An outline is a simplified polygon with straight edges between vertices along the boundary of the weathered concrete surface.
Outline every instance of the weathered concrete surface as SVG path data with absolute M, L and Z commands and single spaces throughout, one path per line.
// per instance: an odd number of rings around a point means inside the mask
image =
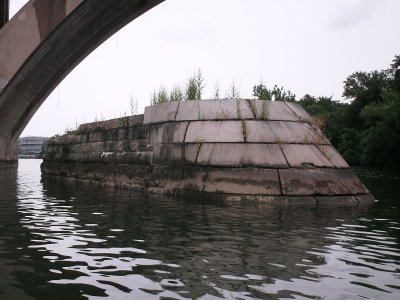
M 244 142 L 242 121 L 231 121 L 200 121 L 190 122 L 187 131 L 185 139 L 185 143 L 216 142 L 222 143 L 233 142 Z
M 285 105 L 288 106 L 289 109 L 295 113 L 298 118 L 302 121 L 309 122 L 313 122 L 313 118 L 304 110 L 302 106 L 297 103 L 291 102 L 285 102 Z
M 187 129 L 188 125 L 188 122 L 181 122 L 177 123 L 158 124 L 150 126 L 150 134 L 149 143 L 152 145 L 170 143 L 182 143 L 184 142 Z
M 18 151 L 17 142 L 7 138 L 0 137 L 0 161 L 11 162 L 16 162 L 18 159 Z
M 332 163 L 329 161 L 315 145 L 307 144 L 309 145 L 299 144 L 282 144 L 281 147 L 290 167 L 296 168 L 313 166 L 318 167 L 333 167 Z
M 196 144 L 158 144 L 153 146 L 153 156 L 152 163 L 155 164 L 171 164 L 169 163 L 176 164 L 195 164 L 197 155 L 200 145 Z
M 316 145 L 322 154 L 337 168 L 349 168 L 349 166 L 347 163 L 334 148 L 333 146 L 329 145 Z
M 279 180 L 277 170 L 269 169 L 261 169 L 247 168 L 245 169 L 212 169 L 208 171 L 206 183 L 204 191 L 206 192 L 223 193 L 244 194 L 251 195 L 255 194 L 266 195 L 281 195 L 279 184 Z
M 276 101 L 254 100 L 247 100 L 247 102 L 252 111 L 255 118 L 261 120 L 274 120 L 295 121 L 299 121 L 299 117 L 296 116 L 285 103 L 286 102 Z
M 199 120 L 219 120 L 242 119 L 246 119 L 253 118 L 253 115 L 246 101 L 243 101 L 239 99 L 220 99 L 216 100 L 190 101 L 184 101 L 180 102 L 178 112 L 175 121 Z
M 247 120 L 249 121 L 244 121 L 246 125 L 245 133 L 247 142 L 256 143 L 287 143 L 310 144 L 316 144 L 314 143 L 324 144 L 328 143 L 323 136 L 319 134 L 314 130 L 307 123 L 297 122 L 273 121 L 263 121 Z
M 161 105 L 156 105 L 150 106 L 145 108 L 145 115 L 144 119 L 143 124 L 148 125 L 148 124 L 161 123 L 172 121 L 176 120 L 175 119 L 180 102 L 167 102 L 169 103 L 164 103 Z
M 197 160 L 197 164 L 202 165 L 216 166 L 237 167 L 245 167 L 249 166 L 273 168 L 287 168 L 288 166 L 280 148 L 279 145 L 273 144 L 245 144 L 213 143 L 214 144 L 206 143 L 202 143 L 200 149 Z
M 351 169 L 330 169 L 326 168 L 324 169 L 285 169 L 279 170 L 279 172 L 283 194 L 288 195 L 348 195 L 365 194 L 369 193 L 365 186 L 361 182 Z
M 256 101 L 252 103 L 269 105 L 264 117 L 251 107 L 249 100 L 184 101 L 176 105 L 164 104 L 146 110 L 144 117 L 131 117 L 83 125 L 73 134 L 53 138 L 48 142 L 43 165 L 43 173 L 70 177 L 108 185 L 125 187 L 144 192 L 170 194 L 207 200 L 240 203 L 256 202 L 271 205 L 298 205 L 315 207 L 332 206 L 351 206 L 370 203 L 374 199 L 341 157 L 299 107 L 293 106 L 293 111 L 286 102 L 270 103 L 266 101 Z M 238 108 L 242 108 L 240 114 L 232 115 Z M 148 125 L 142 125 L 141 120 L 148 120 Z M 287 120 L 272 120 L 268 118 L 283 118 Z M 204 111 L 204 120 L 198 114 Z

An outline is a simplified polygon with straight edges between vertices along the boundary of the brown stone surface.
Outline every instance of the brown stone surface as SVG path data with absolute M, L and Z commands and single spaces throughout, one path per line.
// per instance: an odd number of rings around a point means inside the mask
M 322 136 L 316 133 L 307 123 L 297 122 L 274 121 L 252 120 L 246 120 L 246 138 L 247 142 L 258 143 L 288 143 L 311 144 L 317 142 L 322 143 L 326 143 Z
M 325 168 L 323 169 L 285 169 L 279 170 L 282 189 L 284 195 L 343 195 L 366 194 L 368 191 L 351 169 L 333 169 Z
M 188 128 L 186 135 L 185 142 L 188 143 L 218 142 L 244 142 L 243 134 L 242 121 L 197 121 L 193 122 L 190 122 Z
M 337 168 L 349 168 L 349 166 L 347 163 L 341 156 L 334 148 L 333 146 L 329 145 L 316 145 L 323 155 Z
M 185 138 L 186 130 L 187 130 L 188 122 L 178 122 L 174 123 L 168 123 L 151 125 L 150 129 L 149 138 L 149 144 L 154 145 L 158 144 L 171 143 L 183 143 Z
M 179 102 L 175 101 L 176 102 L 169 102 L 145 107 L 144 119 L 143 123 L 144 125 L 149 124 L 162 123 L 172 121 L 174 121 L 178 108 Z
M 210 169 L 207 175 L 207 179 L 205 187 L 206 192 L 226 193 L 239 194 L 255 194 L 276 195 L 280 194 L 279 180 L 277 170 L 269 169 L 255 169 L 251 168 L 241 169 L 232 169 Z
M 288 167 L 279 145 L 265 144 L 241 144 L 219 143 L 211 144 L 205 143 L 201 145 L 197 161 L 197 164 L 203 165 L 218 166 L 240 167 L 245 166 L 255 166 L 275 168 L 284 168 Z
M 313 166 L 322 167 L 333 167 L 332 163 L 325 157 L 315 145 L 291 144 L 282 144 L 281 147 L 290 166 L 291 167 L 295 167 L 297 168 Z

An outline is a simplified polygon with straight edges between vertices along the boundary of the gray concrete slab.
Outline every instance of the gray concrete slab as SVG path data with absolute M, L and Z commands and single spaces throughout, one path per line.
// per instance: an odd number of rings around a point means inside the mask
M 219 142 L 244 142 L 243 132 L 242 121 L 195 121 L 190 123 L 186 135 L 185 142 L 188 143 Z
M 349 166 L 345 160 L 342 157 L 334 148 L 333 146 L 329 145 L 316 145 L 322 154 L 337 168 L 349 168 Z
M 176 102 L 169 102 L 145 107 L 145 110 L 143 124 L 149 124 L 162 123 L 172 121 L 174 121 L 178 108 L 179 102 L 175 101 Z
M 284 154 L 290 166 L 290 167 L 301 168 L 309 168 L 310 166 L 323 167 L 333 167 L 332 163 L 327 159 L 315 145 L 293 144 L 282 144 L 281 147 Z
M 178 112 L 176 118 L 177 121 L 188 120 L 219 120 L 240 119 L 244 119 L 253 118 L 253 115 L 248 105 L 246 100 L 240 99 L 218 99 L 216 100 L 182 101 L 179 106 Z
M 246 138 L 247 142 L 260 143 L 288 143 L 311 144 L 318 142 L 318 143 L 325 144 L 326 142 L 321 135 L 317 134 L 307 123 L 297 122 L 274 121 L 254 120 L 246 120 Z
M 279 145 L 267 144 L 258 144 L 214 143 L 216 144 L 203 143 L 200 149 L 197 164 L 201 165 L 220 166 L 238 167 L 247 166 L 254 166 L 276 168 L 287 168 L 288 166 Z
M 171 123 L 155 124 L 150 126 L 149 133 L 149 144 L 152 145 L 167 143 L 183 143 L 185 136 L 188 124 L 188 122 L 175 122 Z
M 293 169 L 283 169 L 279 170 L 280 177 L 283 194 L 296 196 L 307 195 L 343 195 L 366 194 L 369 192 L 368 191 L 351 169 L 335 169 L 331 168 L 315 169 Z
M 254 195 L 252 194 L 267 195 L 279 195 L 280 193 L 279 180 L 277 170 L 271 169 L 241 169 L 243 168 L 237 169 L 226 168 L 224 169 L 210 169 L 208 173 L 204 191 L 207 192 L 223 193 L 242 194 L 247 194 Z

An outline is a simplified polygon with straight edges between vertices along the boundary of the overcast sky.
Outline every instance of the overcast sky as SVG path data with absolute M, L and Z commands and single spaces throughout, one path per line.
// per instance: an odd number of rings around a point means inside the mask
M 241 98 L 252 98 L 252 86 L 262 80 L 268 87 L 283 86 L 300 97 L 307 93 L 316 96 L 331 96 L 335 99 L 342 100 L 343 82 L 352 72 L 387 68 L 396 54 L 400 54 L 400 0 L 174 0 L 167 0 L 132 22 L 98 48 L 70 73 L 48 98 L 25 129 L 22 136 L 32 135 L 49 136 L 63 132 L 68 127 L 102 118 L 113 118 L 129 114 L 129 95 L 138 98 L 140 114 L 149 103 L 152 91 L 162 85 L 169 89 L 176 84 L 183 86 L 188 78 L 200 68 L 205 78 L 205 88 L 203 98 L 211 98 L 217 79 L 223 96 L 234 81 L 240 89 Z M 27 0 L 11 0 L 11 13 L 15 13 Z

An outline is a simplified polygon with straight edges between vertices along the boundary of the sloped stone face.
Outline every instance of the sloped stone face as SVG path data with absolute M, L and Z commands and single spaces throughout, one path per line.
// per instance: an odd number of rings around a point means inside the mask
M 369 193 L 368 191 L 351 169 L 283 169 L 279 171 L 283 196 L 284 195 L 348 195 L 365 194 Z
M 332 163 L 329 161 L 315 145 L 291 144 L 285 144 L 280 146 L 281 147 L 288 162 L 290 167 L 297 168 L 309 166 L 324 167 L 333 167 Z
M 310 116 L 296 103 L 276 102 L 253 100 L 221 99 L 223 100 L 189 101 L 162 104 L 146 108 L 145 116 L 129 117 L 83 125 L 73 134 L 52 138 L 45 145 L 46 151 L 42 167 L 43 173 L 76 178 L 153 193 L 160 193 L 235 203 L 254 202 L 270 205 L 302 205 L 315 207 L 336 206 L 350 206 L 373 203 L 374 199 L 343 159 L 323 135 Z
M 277 195 L 281 195 L 277 170 L 269 169 L 252 169 L 248 168 L 246 169 L 213 169 L 208 172 L 205 188 L 205 192 L 223 193 L 244 194 Z
M 237 143 L 244 142 L 242 121 L 196 121 L 194 122 L 190 122 L 186 135 L 185 140 L 186 143 L 206 143 L 210 142 L 221 143 Z
M 271 144 L 242 144 L 216 143 L 212 144 L 208 143 L 203 143 L 200 148 L 199 155 L 198 154 L 197 164 L 201 165 L 235 167 L 242 167 L 247 166 L 275 168 L 287 168 L 288 166 L 279 145 Z
M 177 115 L 175 121 L 189 121 L 212 120 L 220 120 L 243 119 L 248 119 L 253 118 L 252 112 L 246 101 L 244 101 L 233 99 L 221 99 L 217 100 L 189 101 L 182 101 L 179 106 Z

